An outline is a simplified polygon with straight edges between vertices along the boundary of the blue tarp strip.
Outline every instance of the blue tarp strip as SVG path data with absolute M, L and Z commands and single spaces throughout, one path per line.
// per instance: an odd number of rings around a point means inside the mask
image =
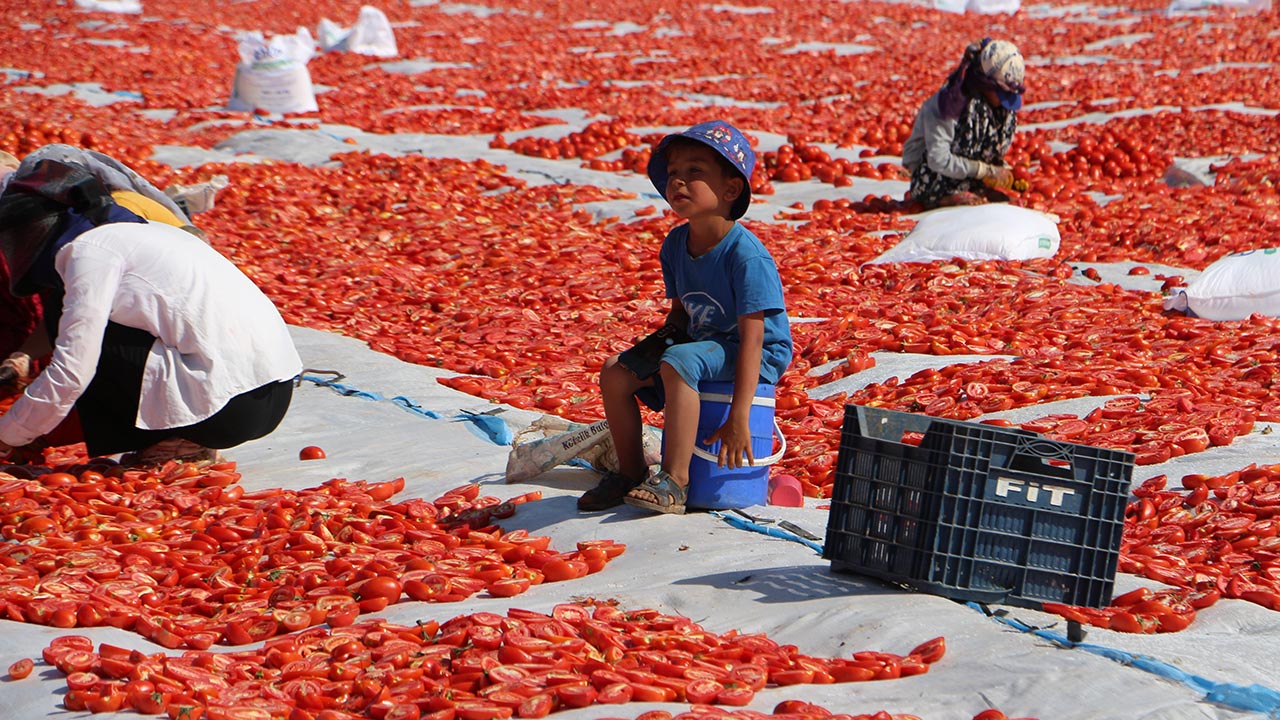
M 1217 682 L 1195 675 L 1155 658 L 1095 644 L 1073 642 L 1062 634 L 1030 626 L 1015 619 L 991 614 L 981 605 L 971 602 L 966 605 L 1014 629 L 1041 637 L 1063 648 L 1078 649 L 1179 682 L 1205 695 L 1207 701 L 1235 709 L 1265 713 L 1272 718 L 1280 718 L 1280 691 L 1257 684 L 1246 686 L 1231 683 Z
M 513 433 L 504 420 L 496 416 L 477 413 L 460 412 L 453 421 L 467 421 L 480 430 L 495 444 L 505 446 L 511 445 L 514 439 Z
M 428 419 L 446 419 L 441 414 L 426 409 L 412 400 L 400 395 L 389 398 L 375 392 L 366 391 L 329 379 L 303 374 L 301 379 L 333 390 L 341 395 L 375 401 L 389 402 L 407 411 Z M 510 445 L 514 438 L 511 430 L 502 419 L 494 416 L 477 413 L 460 412 L 451 420 L 455 422 L 468 422 L 483 436 L 495 444 L 505 446 Z

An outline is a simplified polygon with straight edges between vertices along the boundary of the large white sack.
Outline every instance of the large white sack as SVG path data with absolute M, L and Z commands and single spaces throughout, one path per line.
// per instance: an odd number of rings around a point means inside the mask
M 322 51 L 347 51 L 359 54 L 381 57 L 395 57 L 398 51 L 393 29 L 386 15 L 380 9 L 370 6 L 362 6 L 355 26 L 349 30 L 341 27 L 326 18 L 322 18 L 318 25 L 317 35 Z
M 1164 309 L 1182 311 L 1215 321 L 1244 319 L 1253 314 L 1280 317 L 1280 247 L 1230 254 L 1213 263 L 1187 285 L 1165 300 Z
M 369 6 L 362 6 L 357 21 L 348 40 L 348 50 L 355 53 L 380 57 L 395 57 L 398 53 L 394 32 L 386 15 L 379 9 Z
M 868 264 L 899 262 L 927 262 L 957 258 L 969 260 L 1022 260 L 1054 256 L 1060 247 L 1060 234 L 1057 227 L 1057 216 L 1004 203 L 944 208 L 926 213 L 899 243 Z
M 240 57 L 228 106 L 230 110 L 253 110 L 259 108 L 278 113 L 313 112 L 319 110 L 307 64 L 315 52 L 315 42 L 307 28 L 299 27 L 295 35 L 277 35 L 268 40 L 258 31 L 243 33 L 237 38 Z

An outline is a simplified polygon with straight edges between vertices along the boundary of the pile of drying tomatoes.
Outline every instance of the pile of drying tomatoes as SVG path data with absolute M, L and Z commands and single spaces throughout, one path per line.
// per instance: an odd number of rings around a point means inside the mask
M 1250 466 L 1221 476 L 1189 475 L 1180 479 L 1185 492 L 1167 488 L 1168 479 L 1163 474 L 1146 480 L 1135 492 L 1136 499 L 1127 507 L 1119 570 L 1163 583 L 1167 589 L 1139 588 L 1113 598 L 1110 606 L 1100 609 L 1045 603 L 1043 609 L 1077 621 L 1124 632 L 1143 633 L 1178 631 L 1190 625 L 1198 611 L 1224 598 L 1242 599 L 1272 610 L 1280 610 L 1280 465 Z
M 710 633 L 689 619 L 648 610 L 625 611 L 610 603 L 560 604 L 549 614 L 513 609 L 506 616 L 485 612 L 403 626 L 376 619 L 308 629 L 268 640 L 257 650 L 226 652 L 190 650 L 181 655 L 147 654 L 105 644 L 96 647 L 88 637 L 73 635 L 57 637 L 45 650 L 42 658 L 65 675 L 68 691 L 62 703 L 69 709 L 107 712 L 128 708 L 151 714 L 166 712 L 173 718 L 279 718 L 327 720 L 374 717 L 378 720 L 540 718 L 560 709 L 638 702 L 684 702 L 696 705 L 744 706 L 765 686 L 886 680 L 924 673 L 945 654 L 945 641 L 937 637 L 904 654 L 860 650 L 848 658 L 823 659 L 804 655 L 761 634 Z
M 499 134 L 489 145 L 494 148 L 509 149 L 524 155 L 547 158 L 580 158 L 588 163 L 592 169 L 602 170 L 611 169 L 621 170 L 630 169 L 636 172 L 644 172 L 644 165 L 623 167 L 596 165 L 590 163 L 613 151 L 638 146 L 649 147 L 661 140 L 662 134 L 641 136 L 629 131 L 625 124 L 615 121 L 597 121 L 588 124 L 580 131 L 570 132 L 557 140 L 532 136 L 522 138 L 508 143 Z
M 915 107 L 939 86 L 967 44 L 988 32 L 987 20 L 900 2 L 874 6 L 760 2 L 766 13 L 711 12 L 694 23 L 670 0 L 652 2 L 638 30 L 633 5 L 530 0 L 521 12 L 455 13 L 430 5 L 389 6 L 400 46 L 433 63 L 414 75 L 351 53 L 324 53 L 309 63 L 322 110 L 302 117 L 254 119 L 260 128 L 313 130 L 346 124 L 366 133 L 412 132 L 491 135 L 490 148 L 584 164 L 600 172 L 642 173 L 657 137 L 638 128 L 686 126 L 720 115 L 747 131 L 787 137 L 786 146 L 761 149 L 752 194 L 767 204 L 775 183 L 824 182 L 833 196 L 749 223 L 777 258 L 794 324 L 796 362 L 778 385 L 777 413 L 790 447 L 778 470 L 798 477 L 808 496 L 829 496 L 846 401 L 961 420 L 1070 397 L 1098 396 L 1098 409 L 1083 416 L 1049 414 L 1022 424 L 1052 438 L 1132 451 L 1142 466 L 1224 445 L 1280 418 L 1276 387 L 1277 320 L 1260 317 L 1222 324 L 1163 312 L 1160 293 L 1127 291 L 1077 266 L 1120 259 L 1201 269 L 1229 252 L 1270 246 L 1280 215 L 1280 115 L 1280 97 L 1268 69 L 1280 52 L 1276 14 L 1175 21 L 1158 12 L 1165 0 L 1126 2 L 1126 43 L 1106 24 L 1017 15 L 1015 39 L 1031 61 L 1021 130 L 1007 159 L 1028 189 L 1009 200 L 1059 216 L 1063 249 L 1053 261 L 865 265 L 911 230 L 910 209 L 887 195 L 845 196 L 851 177 L 901 179 L 901 169 L 882 156 L 899 154 Z M 161 659 L 79 646 L 70 704 L 143 706 L 168 692 L 171 707 L 209 707 L 209 717 L 259 717 L 287 700 L 262 678 L 283 679 L 304 698 L 342 698 L 340 705 L 298 711 L 338 719 L 358 705 L 395 719 L 441 712 L 424 699 L 455 682 L 466 713 L 531 715 L 639 685 L 676 693 L 738 691 L 738 663 L 657 683 L 685 658 L 669 648 L 628 649 L 627 670 L 597 667 L 587 626 L 556 618 L 466 616 L 436 628 L 396 628 L 355 618 L 390 602 L 517 594 L 532 584 L 598 571 L 622 546 L 603 541 L 556 553 L 541 539 L 491 525 L 512 508 L 463 488 L 434 501 L 392 500 L 398 483 L 331 483 L 304 492 L 243 493 L 232 465 L 142 472 L 90 464 L 75 471 L 4 480 L 2 532 L 17 543 L 0 554 L 3 610 L 11 618 L 63 627 L 117 625 L 189 654 Z M 610 188 L 531 184 L 495 162 L 341 153 L 323 168 L 278 162 L 173 169 L 150 159 L 158 144 L 212 148 L 243 129 L 247 115 L 224 111 L 237 57 L 232 27 L 284 33 L 319 22 L 321 8 L 301 2 L 211 4 L 193 18 L 183 0 L 148 0 L 146 16 L 91 23 L 73 5 L 14 7 L 0 52 L 6 67 L 33 70 L 31 83 L 94 82 L 141 98 L 108 108 L 0 85 L 0 148 L 18 154 L 55 141 L 84 146 L 121 159 L 161 186 L 227 174 L 232 184 L 197 222 L 273 299 L 290 322 L 358 337 L 380 352 L 460 374 L 442 382 L 482 398 L 588 421 L 602 416 L 594 376 L 603 361 L 658 325 L 666 312 L 657 249 L 675 219 L 644 207 L 626 225 L 590 212 L 589 203 L 629 197 Z M 1105 610 L 1049 607 L 1079 621 L 1128 632 L 1177 631 L 1220 596 L 1276 607 L 1275 472 L 1269 465 L 1214 478 L 1184 477 L 1185 493 L 1144 483 L 1127 516 L 1121 568 L 1172 586 L 1121 595 Z M 838 393 L 823 387 L 873 365 L 871 351 L 990 356 Z M 886 671 L 782 653 L 764 667 L 772 683 Z M 1210 184 L 1172 187 L 1163 178 L 1173 158 L 1251 154 L 1220 163 Z M 814 28 L 882 51 L 850 54 L 804 50 L 791 40 L 795 28 Z M 563 107 L 598 119 L 561 140 L 504 140 L 504 134 L 558 123 Z M 292 657 L 328 658 L 347 643 L 352 677 L 321 676 Z M 586 666 L 559 667 L 562 657 L 511 661 L 514 652 L 586 654 Z M 594 608 L 616 633 L 615 611 L 640 627 L 658 616 Z M 265 641 L 263 652 L 212 654 L 210 646 Z M 337 0 L 322 7 L 333 18 L 355 17 L 360 2 Z M 440 654 L 449 660 L 396 668 L 401 653 Z M 484 657 L 518 668 L 496 683 Z M 832 160 L 831 145 L 858 155 L 859 161 Z M 1092 122 L 1069 122 L 1090 112 L 1119 114 Z M 1069 14 L 1104 12 L 1053 1 Z M 1073 62 L 1101 52 L 1114 62 Z M 540 638 L 533 625 L 567 634 Z
M 65 708 L 98 713 L 126 709 L 178 718 L 289 718 L 293 720 L 544 717 L 555 710 L 635 701 L 682 702 L 731 708 L 748 704 L 764 686 L 884 680 L 924 673 L 945 654 L 945 640 L 936 637 L 904 654 L 860 650 L 847 658 L 814 658 L 759 634 L 711 633 L 686 618 L 645 610 L 625 611 L 606 601 L 559 605 L 549 615 L 512 609 L 505 617 L 485 612 L 405 626 L 359 617 L 404 599 L 453 602 L 483 590 L 498 598 L 518 594 L 534 583 L 569 579 L 600 570 L 625 548 L 609 541 L 585 541 L 572 553 L 554 553 L 545 539 L 492 525 L 536 494 L 501 503 L 468 484 L 431 501 L 391 501 L 404 480 L 373 483 L 332 480 L 313 490 L 244 492 L 233 463 L 202 465 L 171 462 L 157 468 L 126 468 L 85 456 L 81 447 L 49 449 L 47 458 L 77 461 L 53 471 L 14 465 L 0 479 L 3 535 L 16 543 L 0 554 L 0 605 L 10 619 L 64 628 L 110 626 L 135 632 L 163 647 L 187 650 L 180 655 L 149 654 L 72 635 L 57 636 L 44 650 L 43 660 L 66 676 Z M 828 715 L 819 705 L 780 704 L 777 714 Z M 26 678 L 34 668 L 29 658 L 10 665 L 10 679 Z M 262 644 L 255 650 L 213 652 L 212 645 Z
M 479 494 L 477 484 L 459 487 L 434 500 L 391 500 L 404 486 L 404 479 L 373 483 L 334 479 L 312 490 L 244 492 L 233 462 L 203 466 L 171 462 L 160 468 L 127 469 L 97 461 L 77 472 L 47 472 L 28 479 L 0 473 L 0 533 L 10 542 L 0 553 L 0 610 L 8 619 L 63 628 L 110 626 L 132 631 L 164 647 L 206 649 L 215 644 L 243 645 L 322 624 L 338 628 L 404 599 L 433 602 L 457 601 L 482 592 L 494 597 L 513 597 L 537 583 L 570 580 L 601 570 L 626 547 L 606 540 L 583 541 L 575 550 L 560 553 L 549 547 L 549 538 L 518 530 L 506 532 L 493 523 L 541 494 L 532 492 L 503 502 Z

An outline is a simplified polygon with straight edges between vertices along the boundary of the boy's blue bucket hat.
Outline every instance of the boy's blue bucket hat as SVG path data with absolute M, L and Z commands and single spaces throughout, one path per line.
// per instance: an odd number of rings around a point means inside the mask
M 648 175 L 661 196 L 665 199 L 668 174 L 666 151 L 673 140 L 682 137 L 689 138 L 710 146 L 731 163 L 744 179 L 744 189 L 731 208 L 731 219 L 738 219 L 746 213 L 751 201 L 750 181 L 756 158 L 749 142 L 741 132 L 726 122 L 717 120 L 697 124 L 682 132 L 665 136 L 652 154 L 647 167 Z

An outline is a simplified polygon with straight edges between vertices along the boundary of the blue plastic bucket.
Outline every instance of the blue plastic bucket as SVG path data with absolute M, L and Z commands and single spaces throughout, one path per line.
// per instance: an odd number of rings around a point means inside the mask
M 769 467 L 783 456 L 786 440 L 777 432 L 782 447 L 775 453 L 774 386 L 765 383 L 758 386 L 749 417 L 754 465 L 734 469 L 718 467 L 719 441 L 708 447 L 702 442 L 727 421 L 732 400 L 733 386 L 732 382 L 704 382 L 699 389 L 701 401 L 697 438 L 689 472 L 690 482 L 687 506 L 702 509 L 728 509 L 767 504 Z

